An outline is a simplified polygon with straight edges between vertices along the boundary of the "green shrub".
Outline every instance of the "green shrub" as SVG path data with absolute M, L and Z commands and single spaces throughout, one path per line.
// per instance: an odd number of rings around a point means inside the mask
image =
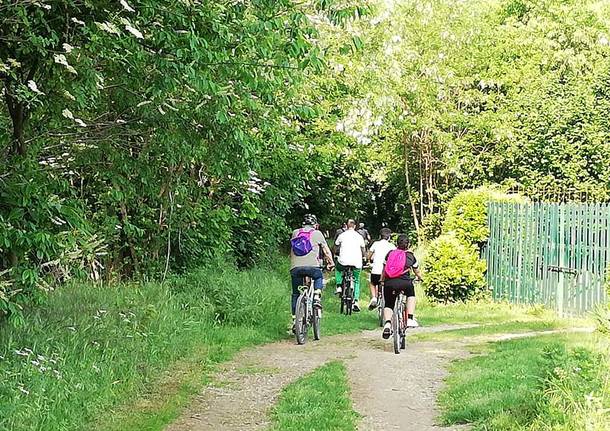
M 421 232 L 422 236 L 425 241 L 430 241 L 436 238 L 441 234 L 442 230 L 443 219 L 441 213 L 435 213 L 427 215 L 423 220 L 421 227 Z
M 484 295 L 486 284 L 484 277 L 486 266 L 485 262 L 479 259 L 476 248 L 462 241 L 453 233 L 442 235 L 430 243 L 424 266 L 425 288 L 426 294 L 430 297 L 445 303 L 470 299 Z
M 454 232 L 459 239 L 469 244 L 480 246 L 486 241 L 489 236 L 489 232 L 487 220 L 487 205 L 490 200 L 519 202 L 524 199 L 517 195 L 508 195 L 493 189 L 484 187 L 476 189 L 461 191 L 449 202 L 445 219 L 443 225 L 443 233 Z

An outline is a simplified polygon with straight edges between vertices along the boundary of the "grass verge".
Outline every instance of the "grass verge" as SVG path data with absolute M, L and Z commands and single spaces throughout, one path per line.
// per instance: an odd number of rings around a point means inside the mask
M 438 398 L 443 411 L 442 419 L 445 424 L 472 423 L 474 430 L 585 430 L 598 431 L 607 431 L 610 420 L 610 378 L 608 341 L 592 334 L 557 334 L 545 336 L 492 343 L 480 348 L 482 354 L 454 363 L 446 387 Z
M 158 430 L 176 417 L 184 404 L 199 390 L 216 363 L 227 360 L 240 348 L 283 338 L 289 316 L 287 278 L 282 274 L 260 269 L 251 271 L 219 270 L 199 271 L 163 284 L 153 283 L 104 286 L 84 284 L 68 286 L 51 295 L 46 304 L 27 313 L 27 324 L 19 328 L 0 326 L 0 430 L 72 430 L 83 429 Z
M 348 431 L 355 430 L 358 414 L 353 410 L 349 392 L 346 369 L 343 363 L 337 361 L 328 363 L 286 387 L 281 394 L 278 403 L 272 413 L 273 424 L 269 430 L 289 430 L 293 431 L 326 430 Z

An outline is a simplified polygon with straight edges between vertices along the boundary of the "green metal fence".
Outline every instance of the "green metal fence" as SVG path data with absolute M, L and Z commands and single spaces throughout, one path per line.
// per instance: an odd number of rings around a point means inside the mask
M 559 315 L 581 315 L 594 308 L 596 304 L 606 301 L 605 282 L 610 256 L 610 233 L 610 206 L 606 204 L 593 204 L 513 203 L 491 202 L 488 207 L 488 218 L 490 236 L 485 252 L 487 263 L 487 280 L 495 299 L 507 299 L 512 303 L 544 304 L 558 311 Z

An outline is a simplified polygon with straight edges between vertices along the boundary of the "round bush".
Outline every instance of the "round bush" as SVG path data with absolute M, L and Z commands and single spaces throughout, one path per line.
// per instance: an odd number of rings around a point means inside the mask
M 478 258 L 477 251 L 474 246 L 466 244 L 453 233 L 448 233 L 440 236 L 430 243 L 424 266 L 424 276 L 425 280 L 424 287 L 426 293 L 430 298 L 447 303 L 448 302 L 462 301 L 483 296 L 486 291 L 486 282 L 484 276 L 486 268 L 486 263 Z

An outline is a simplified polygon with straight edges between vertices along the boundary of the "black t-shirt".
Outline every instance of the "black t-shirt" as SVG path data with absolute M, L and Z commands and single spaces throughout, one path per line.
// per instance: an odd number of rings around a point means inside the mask
M 418 268 L 418 262 L 412 251 L 407 250 L 406 252 L 405 271 L 407 271 L 398 278 L 405 280 L 410 280 L 413 278 L 410 273 L 409 269 L 414 269 Z M 388 257 L 390 253 L 395 250 L 391 250 L 386 256 L 384 262 L 387 262 Z

